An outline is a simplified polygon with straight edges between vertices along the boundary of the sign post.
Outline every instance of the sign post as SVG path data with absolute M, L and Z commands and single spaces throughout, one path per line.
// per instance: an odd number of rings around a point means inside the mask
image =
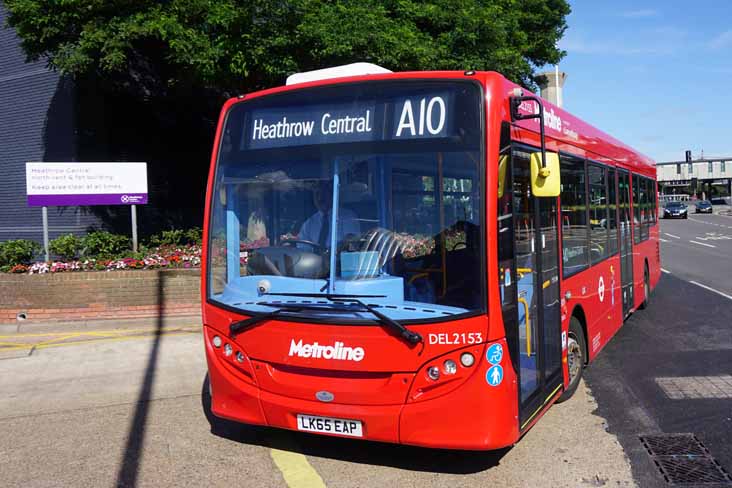
M 87 163 L 65 162 L 27 162 L 26 167 L 26 187 L 28 206 L 42 206 L 44 247 L 46 261 L 50 260 L 48 236 L 48 206 L 131 205 L 133 251 L 137 252 L 138 242 L 136 205 L 148 203 L 147 176 L 147 162 L 103 162 Z
M 132 204 L 131 207 L 131 218 L 132 234 L 132 238 L 133 252 L 137 253 L 138 247 L 137 223 L 137 218 L 136 205 Z
M 42 209 L 43 234 L 43 245 L 45 256 L 45 260 L 46 262 L 50 261 L 49 243 L 48 222 L 48 215 L 47 206 L 43 206 Z

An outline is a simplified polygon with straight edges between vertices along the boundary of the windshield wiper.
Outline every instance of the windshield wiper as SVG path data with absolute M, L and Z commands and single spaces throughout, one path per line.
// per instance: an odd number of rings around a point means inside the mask
M 295 293 L 265 293 L 265 295 L 278 296 L 294 296 L 308 298 L 324 298 L 334 303 L 339 303 L 346 304 L 351 303 L 360 306 L 362 310 L 346 308 L 338 309 L 329 309 L 333 311 L 356 312 L 368 312 L 377 318 L 379 322 L 393 330 L 402 338 L 411 344 L 417 344 L 424 341 L 421 334 L 408 329 L 403 325 L 380 312 L 374 307 L 361 301 L 360 298 L 385 298 L 385 295 L 365 295 L 343 294 Z M 280 311 L 285 308 L 289 310 L 297 309 L 302 310 L 319 310 L 328 311 L 322 304 L 312 306 L 296 304 L 277 303 L 276 306 L 280 307 Z
M 310 305 L 306 304 L 296 304 L 276 302 L 260 302 L 256 305 L 271 307 L 276 307 L 275 310 L 250 317 L 230 324 L 229 331 L 232 337 L 245 331 L 264 321 L 274 318 L 282 312 L 298 312 L 304 310 L 312 310 L 328 312 L 329 311 L 347 311 L 345 310 L 322 307 L 322 305 L 333 305 L 325 302 L 319 305 L 315 304 Z
M 269 312 L 251 317 L 246 319 L 231 323 L 229 329 L 230 334 L 232 338 L 236 335 L 255 326 L 259 323 L 273 318 L 284 311 L 297 311 L 298 310 L 288 307 L 287 310 L 283 308 L 279 308 Z

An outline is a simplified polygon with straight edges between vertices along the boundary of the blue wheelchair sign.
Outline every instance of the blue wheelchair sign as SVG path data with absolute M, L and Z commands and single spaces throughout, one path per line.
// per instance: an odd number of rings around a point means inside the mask
M 496 343 L 491 345 L 486 352 L 486 358 L 490 364 L 495 365 L 499 364 L 501 362 L 503 355 L 503 349 L 502 344 Z

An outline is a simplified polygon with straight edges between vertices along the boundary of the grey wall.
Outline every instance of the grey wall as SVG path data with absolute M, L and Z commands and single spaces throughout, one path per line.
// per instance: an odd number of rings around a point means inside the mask
M 13 30 L 6 27 L 6 11 L 0 1 L 0 241 L 21 238 L 42 242 L 41 207 L 27 207 L 25 191 L 25 163 L 29 161 L 72 161 L 76 159 L 75 154 L 74 86 L 72 82 L 47 69 L 44 61 L 27 63 L 19 41 Z M 81 233 L 91 225 L 99 225 L 99 219 L 84 209 L 65 207 L 51 207 L 49 211 L 50 238 L 67 233 Z

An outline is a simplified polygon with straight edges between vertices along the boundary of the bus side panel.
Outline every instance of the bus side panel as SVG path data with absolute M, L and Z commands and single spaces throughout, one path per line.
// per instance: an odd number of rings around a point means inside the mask
M 589 359 L 593 360 L 600 351 L 608 342 L 619 328 L 622 323 L 622 307 L 620 281 L 620 266 L 619 255 L 616 254 L 573 276 L 563 281 L 562 293 L 566 298 L 566 292 L 570 293 L 570 299 L 566 301 L 566 307 L 568 315 L 565 319 L 567 330 L 571 315 L 577 306 L 581 306 L 586 321 L 587 335 L 586 339 Z

